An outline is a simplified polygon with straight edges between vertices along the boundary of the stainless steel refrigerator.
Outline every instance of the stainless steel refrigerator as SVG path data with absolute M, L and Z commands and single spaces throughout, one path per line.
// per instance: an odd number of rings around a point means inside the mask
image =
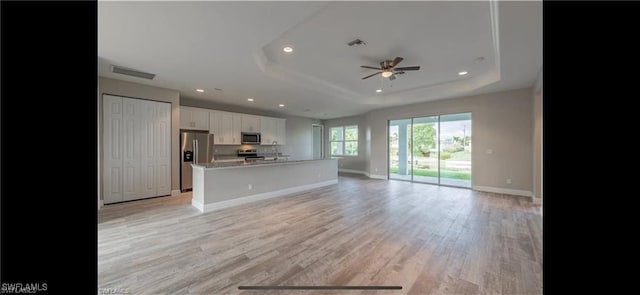
M 192 189 L 192 163 L 200 164 L 213 162 L 214 158 L 214 141 L 213 134 L 210 134 L 206 131 L 193 131 L 181 130 L 180 143 L 181 141 L 181 151 L 180 155 L 181 163 L 180 169 L 181 185 L 181 191 L 184 192 Z

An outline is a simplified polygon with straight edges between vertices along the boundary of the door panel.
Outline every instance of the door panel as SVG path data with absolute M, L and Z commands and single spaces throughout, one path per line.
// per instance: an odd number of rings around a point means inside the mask
M 142 141 L 140 137 L 142 132 L 140 132 L 141 126 L 140 112 L 141 108 L 139 100 L 127 98 L 123 98 L 123 103 L 125 111 L 124 120 L 125 127 L 124 130 L 124 168 L 125 170 L 123 182 L 124 185 L 123 200 L 133 200 L 139 198 L 141 194 L 141 169 L 142 164 L 141 157 L 141 143 Z
M 156 173 L 155 169 L 156 163 L 156 140 L 155 123 L 156 111 L 155 102 L 141 100 L 137 102 L 140 109 L 140 127 L 139 132 L 141 157 L 141 165 L 140 174 L 142 186 L 139 198 L 146 198 L 156 196 Z
M 440 116 L 440 128 L 441 132 L 440 137 L 440 184 L 461 187 L 471 187 L 471 113 L 446 114 Z
M 123 166 L 122 149 L 123 149 L 121 137 L 122 137 L 123 106 L 123 102 L 121 97 L 107 95 L 103 95 L 103 171 L 102 194 L 104 203 L 106 204 L 123 201 L 122 172 Z
M 162 103 L 158 102 L 156 105 L 156 118 L 155 123 L 156 127 L 155 131 L 157 132 L 155 137 L 156 141 L 155 147 L 157 148 L 156 155 L 156 173 L 157 195 L 167 195 L 171 193 L 171 105 L 168 103 Z
M 389 160 L 389 178 L 399 180 L 412 180 L 412 165 L 412 155 L 410 147 L 411 141 L 411 119 L 402 119 L 398 120 L 389 120 L 389 140 L 389 154 L 388 156 Z
M 412 177 L 413 181 L 417 182 L 438 184 L 439 171 L 438 166 L 438 116 L 432 116 L 428 117 L 412 118 L 412 142 L 411 146 L 412 158 Z

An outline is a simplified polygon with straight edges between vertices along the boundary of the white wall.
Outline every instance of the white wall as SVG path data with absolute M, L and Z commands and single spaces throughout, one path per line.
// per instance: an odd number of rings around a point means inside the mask
M 282 118 L 286 118 L 286 145 L 278 147 L 278 151 L 283 154 L 290 155 L 290 160 L 312 159 L 312 124 L 322 124 L 322 121 L 318 119 L 313 119 L 294 116 L 289 116 L 253 108 L 230 105 L 184 97 L 180 99 L 180 105 L 217 110 L 249 114 Z M 220 146 L 218 150 L 220 154 L 233 154 L 236 149 L 240 148 L 240 144 L 235 146 Z M 261 150 L 265 150 L 264 147 L 257 147 Z M 270 151 L 272 147 L 265 148 Z
M 171 150 L 172 154 L 171 159 L 171 186 L 172 190 L 180 190 L 179 173 L 179 104 L 180 96 L 178 91 L 169 89 L 161 88 L 129 82 L 102 77 L 98 77 L 98 121 L 99 143 L 98 173 L 99 177 L 99 199 L 103 199 L 101 195 L 102 189 L 102 182 L 100 177 L 102 166 L 102 156 L 101 152 L 102 140 L 102 94 L 109 94 L 128 97 L 145 99 L 171 103 Z
M 387 176 L 387 120 L 456 113 L 471 112 L 473 121 L 472 150 L 472 177 L 473 185 L 494 188 L 525 191 L 530 193 L 533 189 L 533 127 L 533 108 L 531 88 L 428 102 L 375 110 L 361 116 L 324 120 L 327 133 L 330 127 L 356 123 L 359 125 L 359 153 L 363 155 L 343 162 L 342 169 L 363 170 L 371 175 Z M 493 150 L 492 154 L 485 153 L 489 149 Z M 507 178 L 512 180 L 511 184 L 506 183 Z

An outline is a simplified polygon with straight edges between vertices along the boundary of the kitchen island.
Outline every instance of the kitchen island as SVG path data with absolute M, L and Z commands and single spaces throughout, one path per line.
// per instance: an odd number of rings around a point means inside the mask
M 331 159 L 324 160 L 299 160 L 293 161 L 283 160 L 240 162 L 218 162 L 203 164 L 193 164 L 193 192 L 192 205 L 203 212 L 208 212 L 256 201 L 281 196 L 312 189 L 337 183 L 337 160 Z

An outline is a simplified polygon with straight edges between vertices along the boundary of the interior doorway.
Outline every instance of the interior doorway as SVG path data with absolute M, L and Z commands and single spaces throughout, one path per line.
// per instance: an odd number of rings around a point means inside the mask
M 323 133 L 323 126 L 318 124 L 312 124 L 312 159 L 322 159 L 324 158 L 324 154 Z

